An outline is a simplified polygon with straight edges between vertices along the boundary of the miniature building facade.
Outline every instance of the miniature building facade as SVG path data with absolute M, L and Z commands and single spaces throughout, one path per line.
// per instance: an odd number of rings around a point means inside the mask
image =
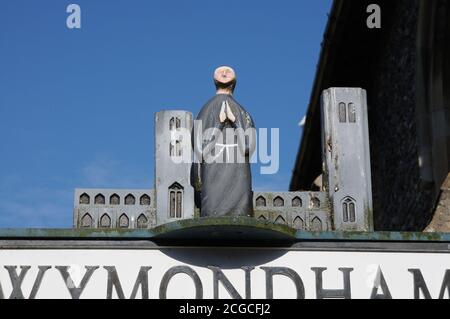
M 144 229 L 156 227 L 156 207 L 155 205 L 156 199 L 154 190 L 136 190 L 126 189 L 122 190 L 110 189 L 76 189 L 74 201 L 74 226 L 77 228 L 96 228 L 133 229 Z
M 75 194 L 74 224 L 76 228 L 84 229 L 93 228 L 137 229 L 150 229 L 168 222 L 160 222 L 158 218 L 155 190 L 126 190 L 104 189 L 76 189 Z M 253 199 L 255 213 L 254 217 L 259 221 L 284 225 L 300 230 L 317 232 L 328 231 L 332 230 L 329 201 L 326 193 L 322 192 L 254 192 Z M 172 202 L 183 196 L 181 185 L 177 185 L 168 191 L 169 201 L 169 220 L 190 219 L 183 216 L 179 207 L 180 200 L 172 206 Z
M 330 207 L 327 194 L 322 192 L 274 192 L 270 193 L 256 192 L 254 194 L 253 201 L 255 213 L 255 218 L 261 221 L 285 225 L 298 230 L 317 232 L 330 231 L 332 230 L 330 211 Z
M 373 231 L 372 214 L 372 194 L 370 160 L 369 140 L 366 95 L 365 90 L 354 88 L 331 88 L 324 91 L 322 97 L 322 150 L 324 166 L 324 184 L 329 193 L 331 203 L 334 214 L 333 218 L 336 229 L 351 231 Z
M 186 134 L 181 133 L 190 133 L 193 125 L 193 117 L 192 113 L 184 111 L 161 111 L 156 114 L 155 119 L 155 182 L 157 217 L 157 221 L 158 225 L 182 219 L 190 219 L 194 217 L 194 190 L 190 182 L 190 176 L 192 161 L 192 148 L 190 139 L 186 140 Z
M 369 231 L 373 229 L 372 214 L 371 180 L 368 138 L 366 97 L 364 89 L 334 88 L 324 91 L 322 103 L 323 118 L 322 133 L 323 140 L 324 182 L 325 189 L 320 192 L 255 192 L 253 196 L 254 218 L 262 222 L 281 224 L 302 231 L 320 232 L 327 231 Z M 191 168 L 193 156 L 190 135 L 193 125 L 193 114 L 186 111 L 160 111 L 155 116 L 155 190 L 76 189 L 74 201 L 74 227 L 79 228 L 110 228 L 125 229 L 142 228 L 147 229 L 175 221 L 194 218 L 196 210 L 194 196 L 194 190 L 191 184 Z

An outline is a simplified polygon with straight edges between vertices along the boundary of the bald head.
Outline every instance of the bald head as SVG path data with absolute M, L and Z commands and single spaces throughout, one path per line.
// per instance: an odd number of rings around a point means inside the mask
M 218 68 L 217 68 L 214 73 L 214 80 L 217 91 L 217 93 L 225 93 L 232 94 L 235 88 L 236 82 L 236 74 L 234 70 L 230 67 L 226 66 L 222 66 Z

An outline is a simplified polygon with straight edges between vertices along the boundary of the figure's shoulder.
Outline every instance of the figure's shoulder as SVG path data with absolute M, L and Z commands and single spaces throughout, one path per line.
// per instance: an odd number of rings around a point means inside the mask
M 247 127 L 251 127 L 254 126 L 254 122 L 253 119 L 248 111 L 232 96 L 230 96 L 231 101 L 233 102 L 238 109 L 240 113 L 242 118 L 245 122 Z
M 244 109 L 243 105 L 233 96 L 230 96 L 230 98 L 231 100 L 242 108 Z
M 217 94 L 219 95 L 215 95 L 211 98 L 205 103 L 204 108 L 215 104 L 220 103 L 226 99 L 226 96 Z
M 239 108 L 240 111 L 245 114 L 245 113 L 249 114 L 248 113 L 243 105 L 241 104 L 232 96 L 229 97 L 229 98 L 232 103 Z
M 209 99 L 204 105 L 201 109 L 198 115 L 198 119 L 199 118 L 208 114 L 212 112 L 214 108 L 215 105 L 220 103 L 220 97 L 216 95 L 215 96 Z

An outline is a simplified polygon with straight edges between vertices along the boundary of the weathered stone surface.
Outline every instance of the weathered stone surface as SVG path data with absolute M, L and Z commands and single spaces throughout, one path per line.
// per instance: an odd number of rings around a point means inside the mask
M 373 231 L 372 208 L 372 197 L 371 174 L 366 92 L 359 88 L 331 88 L 324 91 L 322 97 L 322 148 L 324 168 L 323 184 L 329 195 L 333 213 L 334 229 L 342 231 Z
M 194 217 L 194 190 L 190 183 L 190 176 L 192 156 L 191 144 L 190 140 L 182 140 L 182 130 L 191 131 L 193 124 L 193 117 L 192 113 L 185 111 L 160 111 L 155 116 L 155 187 L 156 191 L 157 223 L 162 224 L 181 219 L 190 219 Z

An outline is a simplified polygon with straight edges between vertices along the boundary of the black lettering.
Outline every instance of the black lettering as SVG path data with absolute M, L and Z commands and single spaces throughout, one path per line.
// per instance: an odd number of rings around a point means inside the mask
M 107 299 L 112 299 L 113 288 L 115 288 L 117 294 L 119 299 L 125 299 L 125 297 L 122 286 L 119 279 L 117 272 L 116 267 L 112 266 L 104 266 L 108 273 L 107 292 Z M 153 267 L 147 266 L 148 267 L 142 266 L 140 269 L 131 294 L 130 299 L 135 299 L 140 286 L 141 288 L 142 299 L 149 299 L 148 275 L 148 271 Z
M 58 269 L 62 276 L 66 286 L 68 288 L 69 292 L 71 295 L 72 299 L 79 299 L 81 295 L 92 275 L 99 267 L 100 266 L 85 266 L 86 272 L 82 279 L 79 287 L 76 287 L 68 271 L 69 267 L 70 266 L 57 266 L 54 268 Z
M 176 266 L 169 269 L 164 275 L 161 281 L 160 289 L 159 294 L 160 299 L 167 299 L 167 291 L 168 285 L 173 276 L 180 273 L 183 273 L 189 276 L 193 281 L 195 286 L 196 294 L 196 299 L 203 299 L 203 288 L 202 283 L 197 273 L 191 268 L 187 266 Z
M 385 278 L 381 269 L 378 269 L 378 272 L 377 276 L 380 282 L 376 282 L 372 290 L 371 297 L 371 299 L 392 299 L 392 297 L 389 289 L 386 282 Z M 381 288 L 382 292 L 382 294 L 378 294 L 378 289 Z
M 278 275 L 285 276 L 291 279 L 294 283 L 296 288 L 297 294 L 297 299 L 305 299 L 305 292 L 304 285 L 300 276 L 293 270 L 289 268 L 283 267 L 260 267 L 265 271 L 266 275 L 266 299 L 273 299 L 273 276 Z
M 316 293 L 317 299 L 331 299 L 335 298 L 342 299 L 351 299 L 350 273 L 355 269 L 351 268 L 338 268 L 343 274 L 344 278 L 343 279 L 344 284 L 344 288 L 340 290 L 341 289 L 323 289 L 323 272 L 328 268 L 310 268 L 315 272 L 316 276 Z

